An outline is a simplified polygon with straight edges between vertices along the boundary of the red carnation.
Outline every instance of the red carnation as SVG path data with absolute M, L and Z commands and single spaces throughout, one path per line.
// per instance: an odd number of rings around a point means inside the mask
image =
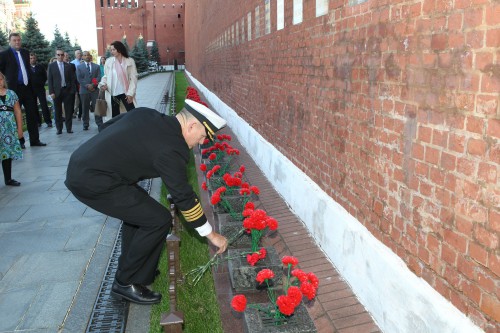
M 260 192 L 260 191 L 258 187 L 256 186 L 250 186 L 250 190 L 256 194 L 257 196 Z
M 200 170 L 204 172 L 207 170 L 207 165 L 205 164 L 201 164 L 200 166 Z
M 216 155 L 215 153 L 211 153 L 209 156 L 210 161 L 211 160 L 215 160 L 217 156 Z
M 307 277 L 310 283 L 317 289 L 319 285 L 319 280 L 314 273 L 310 272 L 311 273 L 307 273 Z
M 247 254 L 247 261 L 251 266 L 255 266 L 255 265 L 259 260 L 259 254 L 257 253 L 253 253 L 251 254 Z
M 231 303 L 231 307 L 236 311 L 240 312 L 244 312 L 247 304 L 247 300 L 245 296 L 243 295 L 235 295 L 232 300 Z
M 203 142 L 204 145 L 206 145 L 210 142 L 209 139 L 205 139 Z
M 249 201 L 249 202 L 246 203 L 244 207 L 245 211 L 247 209 L 253 210 L 255 209 L 255 205 L 254 203 Z
M 303 294 L 310 300 L 312 300 L 316 295 L 316 289 L 311 283 L 307 282 L 302 282 L 300 286 L 300 289 Z
M 245 172 L 245 165 L 241 165 L 239 169 L 240 172 L 243 173 Z
M 261 248 L 258 253 L 259 253 L 259 259 L 265 259 L 265 258 L 267 254 L 267 250 L 265 248 Z
M 96 86 L 98 85 L 98 82 L 96 78 L 92 78 L 92 84 Z
M 285 315 L 288 316 L 292 315 L 295 309 L 294 303 L 292 299 L 291 298 L 287 296 L 282 295 L 277 298 L 276 303 L 278 306 L 280 312 Z
M 201 186 L 203 190 L 207 191 L 208 189 L 206 182 L 203 182 Z
M 307 275 L 306 273 L 299 269 L 296 269 L 291 272 L 292 276 L 296 277 L 300 282 L 308 281 L 307 280 Z
M 248 217 L 252 214 L 253 210 L 251 209 L 244 209 L 242 213 L 243 218 L 244 217 Z
M 243 223 L 243 227 L 246 229 L 253 229 L 254 227 L 254 222 L 251 218 L 247 218 L 245 219 L 244 219 Z
M 241 188 L 239 191 L 240 195 L 249 195 L 251 194 L 250 190 L 245 188 Z
M 213 194 L 211 200 L 212 205 L 214 205 L 218 204 L 221 200 L 220 194 L 216 192 L 216 193 Z
M 274 273 L 272 270 L 268 269 L 264 269 L 260 271 L 259 271 L 255 280 L 261 284 L 266 280 L 274 278 Z
M 266 221 L 267 225 L 270 230 L 276 230 L 278 228 L 278 224 L 277 220 L 271 217 L 268 217 Z
M 300 289 L 296 286 L 291 286 L 288 288 L 287 295 L 288 296 L 289 296 L 294 305 L 297 306 L 299 305 L 302 299 L 302 293 Z
M 298 263 L 298 259 L 292 256 L 284 256 L 282 259 L 282 263 L 286 266 L 291 265 L 291 267 L 295 267 Z

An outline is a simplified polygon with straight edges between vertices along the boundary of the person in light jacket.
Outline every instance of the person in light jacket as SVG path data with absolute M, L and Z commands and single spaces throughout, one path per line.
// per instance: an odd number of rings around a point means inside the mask
M 105 97 L 108 107 L 106 117 L 111 118 L 120 114 L 123 107 L 127 112 L 133 109 L 138 105 L 135 99 L 138 76 L 135 62 L 128 54 L 126 47 L 119 41 L 114 41 L 110 47 L 110 51 L 113 56 L 106 60 L 104 71 L 104 75 L 99 84 L 99 88 L 105 91 Z

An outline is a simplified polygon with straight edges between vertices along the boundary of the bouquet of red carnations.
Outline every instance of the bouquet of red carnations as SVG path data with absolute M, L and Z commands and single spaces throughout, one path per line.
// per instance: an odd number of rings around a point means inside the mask
M 282 261 L 287 272 L 287 276 L 283 284 L 284 294 L 277 296 L 275 292 L 270 286 L 270 282 L 275 276 L 274 272 L 269 269 L 263 269 L 257 274 L 256 281 L 260 284 L 265 284 L 267 287 L 267 292 L 272 306 L 267 308 L 262 308 L 258 305 L 253 304 L 247 305 L 247 300 L 245 296 L 241 294 L 234 296 L 231 302 L 231 306 L 235 311 L 244 312 L 246 308 L 253 308 L 266 313 L 269 318 L 274 318 L 276 325 L 293 314 L 296 308 L 302 301 L 303 297 L 312 300 L 316 295 L 319 284 L 319 280 L 314 273 L 307 273 L 297 268 L 293 269 L 299 262 L 295 257 L 289 256 L 284 256 Z

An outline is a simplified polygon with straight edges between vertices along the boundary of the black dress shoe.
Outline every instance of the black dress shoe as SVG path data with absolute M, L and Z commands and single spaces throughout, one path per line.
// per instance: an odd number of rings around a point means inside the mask
M 31 144 L 29 145 L 33 147 L 34 146 L 40 146 L 38 147 L 46 146 L 46 143 L 44 143 L 40 141 L 39 142 Z
M 159 303 L 161 300 L 161 294 L 152 291 L 142 285 L 138 284 L 121 285 L 115 280 L 113 283 L 111 293 L 113 296 L 127 300 L 134 303 L 146 305 Z
M 22 149 L 26 149 L 26 147 L 24 143 L 21 143 L 20 145 Z
M 90 127 L 87 126 L 83 127 L 83 130 L 89 130 L 89 128 Z
M 71 133 L 70 134 L 74 132 L 72 130 L 68 130 L 67 133 Z
M 20 186 L 21 184 L 21 183 L 13 179 L 11 179 L 7 181 L 4 183 L 8 186 Z
M 46 125 L 48 126 L 47 127 L 51 128 L 54 126 L 50 123 Z
M 56 134 L 58 135 L 62 134 L 62 131 L 57 131 Z

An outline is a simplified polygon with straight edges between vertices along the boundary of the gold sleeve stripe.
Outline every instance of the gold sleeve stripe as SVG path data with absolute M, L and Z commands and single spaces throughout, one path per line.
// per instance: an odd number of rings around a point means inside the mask
M 200 203 L 199 203 L 192 208 L 192 209 L 185 211 L 181 211 L 187 222 L 191 222 L 196 220 L 203 216 L 203 214 L 204 214 Z

